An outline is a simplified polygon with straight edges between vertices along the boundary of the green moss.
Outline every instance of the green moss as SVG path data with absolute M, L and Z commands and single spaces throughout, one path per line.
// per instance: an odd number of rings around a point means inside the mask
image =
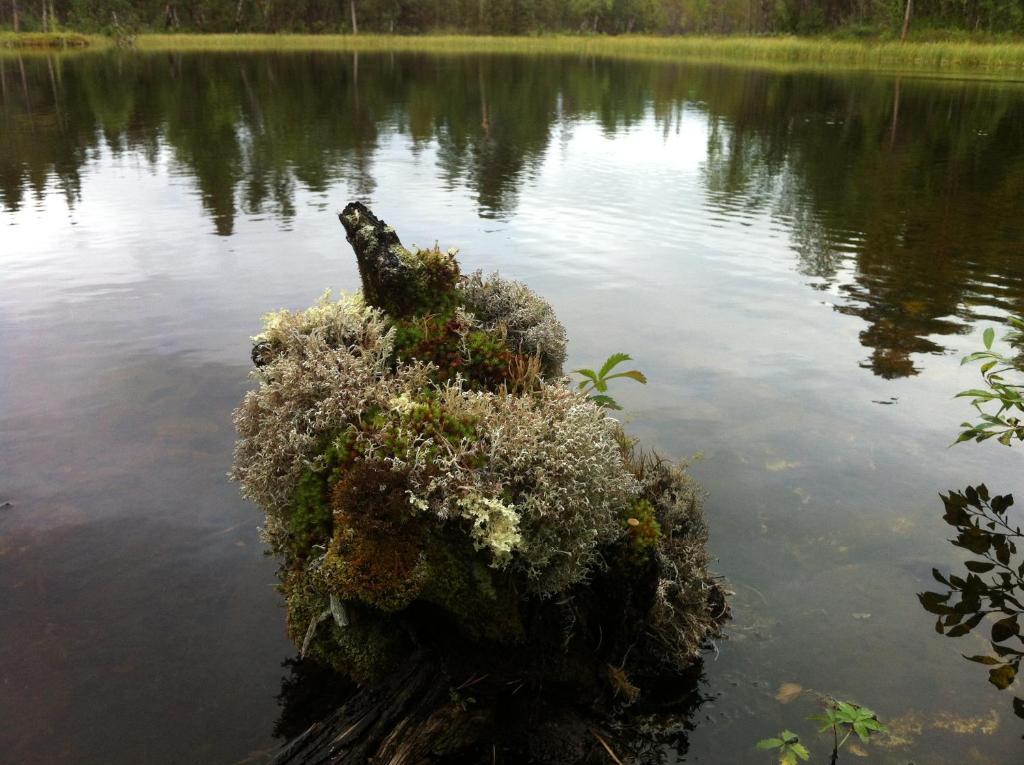
M 450 411 L 443 406 L 434 390 L 425 388 L 414 397 L 402 397 L 393 401 L 391 409 L 385 410 L 378 408 L 371 409 L 362 420 L 361 427 L 364 434 L 372 434 L 373 454 L 377 459 L 388 458 L 404 461 L 409 458 L 414 447 L 422 450 L 421 456 L 429 460 L 438 455 L 444 442 L 458 442 L 477 438 L 477 423 L 475 419 L 464 414 Z M 358 458 L 366 457 L 365 447 L 357 444 L 353 447 Z M 433 445 L 423 445 L 426 440 L 431 440 Z
M 497 390 L 509 379 L 510 366 L 515 356 L 509 348 L 503 336 L 497 331 L 475 328 L 453 313 L 414 317 L 396 322 L 395 357 L 397 362 L 417 360 L 435 365 L 434 381 L 444 382 L 460 376 L 474 389 Z
M 311 623 L 315 623 L 313 635 L 307 646 L 307 657 L 325 664 L 361 683 L 372 682 L 384 676 L 410 649 L 408 636 L 384 615 L 367 609 L 346 608 L 350 615 L 350 623 L 342 628 L 329 614 L 329 596 L 316 589 L 307 575 L 293 572 L 285 581 L 282 587 L 286 595 L 288 633 L 294 644 L 301 647 L 304 643 Z
M 322 471 L 308 470 L 298 482 L 287 523 L 287 533 L 288 554 L 295 559 L 303 559 L 314 544 L 322 543 L 332 535 L 332 512 L 327 500 L 326 482 Z
M 627 562 L 637 565 L 646 564 L 654 553 L 662 537 L 661 529 L 654 506 L 647 499 L 639 499 L 628 508 L 624 514 L 624 518 L 628 534 L 628 543 Z
M 286 517 L 287 541 L 287 554 L 292 561 L 302 561 L 308 556 L 313 546 L 326 544 L 333 534 L 333 511 L 330 505 L 330 489 L 338 480 L 345 467 L 356 457 L 352 444 L 356 433 L 350 428 L 344 432 L 326 448 L 321 461 L 322 467 L 307 469 L 297 483 L 289 513 Z
M 472 640 L 484 639 L 506 644 L 519 642 L 526 637 L 519 609 L 520 600 L 508 576 L 486 565 L 464 536 L 445 534 L 433 540 L 428 546 L 428 573 L 421 596 L 423 601 L 435 604 L 451 614 L 462 633 Z

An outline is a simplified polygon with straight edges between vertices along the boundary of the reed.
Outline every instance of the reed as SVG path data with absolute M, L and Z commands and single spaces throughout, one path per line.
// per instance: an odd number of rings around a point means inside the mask
M 615 37 L 557 35 L 527 36 L 413 35 L 195 34 L 141 34 L 134 39 L 136 49 L 146 52 L 326 51 L 351 52 L 418 52 L 453 55 L 466 54 L 551 54 L 677 60 L 699 60 L 822 67 L 988 73 L 1007 75 L 1024 75 L 1024 41 L 983 41 L 961 40 L 906 42 L 794 37 L 735 37 L 691 36 L 679 37 L 619 36 Z M 0 48 L 41 49 L 86 47 L 93 49 L 111 46 L 109 38 L 71 33 L 39 34 L 0 33 Z
M 596 37 L 567 35 L 506 37 L 454 35 L 383 36 L 371 35 L 226 35 L 141 35 L 136 42 L 141 50 L 321 50 L 378 52 L 403 51 L 453 54 L 474 53 L 575 54 L 631 58 L 696 59 L 751 61 L 892 69 L 967 70 L 991 72 L 1024 72 L 1024 42 L 878 42 L 789 37 L 660 37 L 640 36 Z
M 72 48 L 77 49 L 86 48 L 105 47 L 111 44 L 108 38 L 96 35 L 87 35 L 71 32 L 44 33 L 40 32 L 26 33 L 0 32 L 0 48 L 35 49 L 63 49 Z

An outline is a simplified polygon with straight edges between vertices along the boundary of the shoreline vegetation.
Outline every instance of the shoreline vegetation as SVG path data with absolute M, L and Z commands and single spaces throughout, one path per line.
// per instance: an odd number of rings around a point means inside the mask
M 940 41 L 847 40 L 822 37 L 779 36 L 775 37 L 728 36 L 570 35 L 510 36 L 428 34 L 404 35 L 192 33 L 144 34 L 125 38 L 67 32 L 0 33 L 0 51 L 102 50 L 120 46 L 144 52 L 229 52 L 266 51 L 407 52 L 453 54 L 500 53 L 586 55 L 615 58 L 645 58 L 804 65 L 830 67 L 919 70 L 1008 74 L 1024 73 L 1024 39 L 1011 42 L 974 41 L 959 39 Z

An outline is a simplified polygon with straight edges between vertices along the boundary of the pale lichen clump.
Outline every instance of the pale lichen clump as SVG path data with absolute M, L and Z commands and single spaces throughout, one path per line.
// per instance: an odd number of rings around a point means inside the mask
M 377 676 L 412 645 L 422 645 L 444 623 L 466 640 L 524 647 L 516 662 L 552 669 L 546 653 L 574 646 L 591 662 L 595 653 L 631 652 L 636 665 L 684 668 L 725 616 L 724 600 L 707 571 L 706 535 L 697 488 L 679 467 L 638 454 L 616 420 L 559 376 L 565 357 L 565 332 L 550 306 L 521 284 L 478 274 L 459 280 L 455 257 L 438 249 L 410 252 L 368 212 L 351 217 L 350 239 L 358 247 L 379 244 L 383 268 L 364 252 L 359 269 L 377 296 L 325 296 L 306 311 L 268 313 L 254 353 L 256 385 L 234 414 L 239 436 L 232 475 L 267 515 L 263 535 L 279 558 L 291 637 L 307 653 L 363 681 Z M 382 310 L 396 283 L 402 284 L 400 315 Z M 608 614 L 585 612 L 600 584 Z M 571 616 L 570 633 L 557 626 Z M 422 287 L 441 289 L 428 297 Z
M 567 340 L 565 330 L 550 304 L 521 282 L 503 279 L 496 273 L 486 280 L 481 271 L 476 271 L 458 284 L 458 289 L 465 306 L 487 328 L 503 327 L 515 346 L 528 355 L 539 359 L 545 376 L 556 377 L 561 375 L 566 356 Z

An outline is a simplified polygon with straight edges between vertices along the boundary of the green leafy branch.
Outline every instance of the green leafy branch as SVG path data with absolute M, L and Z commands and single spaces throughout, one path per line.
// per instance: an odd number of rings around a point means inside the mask
M 971 403 L 980 414 L 976 423 L 964 422 L 956 443 L 972 440 L 979 442 L 994 438 L 1007 447 L 1015 439 L 1024 443 L 1024 424 L 1019 413 L 1024 413 L 1024 353 L 1015 358 L 992 350 L 996 331 L 991 327 L 985 330 L 983 338 L 985 350 L 972 353 L 962 360 L 962 364 L 982 362 L 980 369 L 986 388 L 961 391 L 956 397 L 971 398 Z M 1014 349 L 1024 351 L 1024 319 L 1010 318 L 1007 323 L 1013 328 L 1005 338 Z
M 869 709 L 846 701 L 831 700 L 829 705 L 821 715 L 813 715 L 810 719 L 823 723 L 819 729 L 820 733 L 832 728 L 834 743 L 832 757 L 833 764 L 837 761 L 839 751 L 854 732 L 865 745 L 874 733 L 889 731 L 878 719 L 875 713 Z
M 831 756 L 832 765 L 838 762 L 838 754 L 851 735 L 856 734 L 863 743 L 868 743 L 875 733 L 889 731 L 878 719 L 876 714 L 871 710 L 853 703 L 829 698 L 824 713 L 808 718 L 823 723 L 818 732 L 823 732 L 831 728 L 833 733 L 833 748 Z M 785 730 L 776 737 L 764 739 L 757 743 L 757 749 L 774 750 L 780 765 L 798 765 L 798 760 L 806 761 L 810 759 L 810 753 L 793 731 Z
M 615 353 L 608 357 L 603 366 L 596 372 L 591 369 L 578 369 L 573 371 L 585 378 L 578 384 L 578 389 L 586 393 L 593 402 L 606 409 L 621 410 L 622 408 L 612 396 L 607 395 L 609 381 L 621 378 L 628 378 L 643 384 L 647 384 L 647 378 L 643 373 L 637 370 L 631 370 L 612 373 L 615 368 L 624 362 L 633 360 L 627 353 Z
M 756 744 L 757 748 L 765 750 L 775 750 L 780 765 L 797 765 L 798 760 L 808 761 L 810 755 L 806 747 L 800 743 L 799 737 L 790 730 L 782 730 L 777 737 L 763 739 Z

